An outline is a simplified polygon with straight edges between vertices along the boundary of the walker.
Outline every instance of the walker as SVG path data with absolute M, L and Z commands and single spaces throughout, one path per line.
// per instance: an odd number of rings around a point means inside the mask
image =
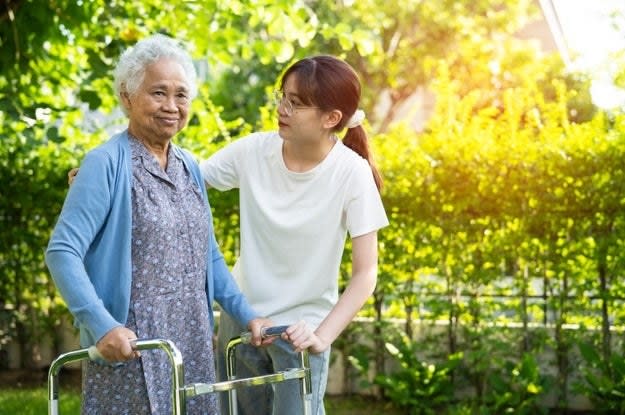
M 244 387 L 248 387 L 281 382 L 298 379 L 303 406 L 303 415 L 312 415 L 312 396 L 311 375 L 308 351 L 299 352 L 300 367 L 290 368 L 271 374 L 240 379 L 236 379 L 236 369 L 235 348 L 241 344 L 250 344 L 252 335 L 249 331 L 229 340 L 226 350 L 227 372 L 228 381 L 212 383 L 196 383 L 185 385 L 184 380 L 184 366 L 181 353 L 172 341 L 164 339 L 151 339 L 135 340 L 134 345 L 135 349 L 140 351 L 158 349 L 164 350 L 169 359 L 172 369 L 172 415 L 186 415 L 186 399 L 191 397 L 210 393 L 229 392 L 229 415 L 237 415 L 236 389 Z M 82 360 L 97 358 L 98 352 L 94 345 L 90 347 L 68 352 L 60 355 L 51 364 L 48 375 L 48 415 L 58 415 L 59 391 L 59 372 L 64 365 Z M 263 338 L 280 336 L 288 326 L 277 326 L 262 329 Z

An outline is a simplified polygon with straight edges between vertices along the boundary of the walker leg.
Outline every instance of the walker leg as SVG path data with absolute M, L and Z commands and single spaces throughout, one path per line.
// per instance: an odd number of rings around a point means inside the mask
M 300 352 L 300 367 L 307 368 L 306 376 L 300 378 L 300 392 L 302 397 L 303 405 L 304 415 L 312 415 L 312 401 L 313 397 L 312 392 L 312 383 L 309 356 L 308 352 Z
M 251 385 L 256 386 L 268 383 L 275 383 L 287 380 L 299 379 L 304 415 L 312 415 L 312 388 L 311 373 L 309 355 L 307 351 L 299 352 L 300 364 L 300 368 L 295 368 L 299 373 L 288 378 L 282 378 L 278 380 L 270 380 L 271 375 L 260 376 L 241 380 L 259 380 Z M 235 349 L 237 345 L 250 343 L 252 333 L 246 332 L 237 337 L 233 338 L 227 343 L 226 350 L 226 373 L 228 382 L 236 380 L 236 368 Z M 228 392 L 229 401 L 228 403 L 229 415 L 238 415 L 236 388 L 234 385 Z M 289 326 L 278 326 L 276 327 L 266 328 L 262 333 L 263 337 L 279 337 Z
M 228 342 L 226 350 L 227 380 L 231 381 L 236 379 L 236 365 L 235 350 L 236 346 L 243 343 L 243 340 L 240 338 L 234 338 Z M 227 392 L 229 397 L 228 406 L 229 411 L 228 415 L 238 415 L 237 400 L 236 389 L 232 389 Z
M 173 415 L 186 415 L 186 400 L 184 384 L 184 368 L 182 355 L 173 342 L 161 339 L 147 339 L 145 340 L 137 340 L 134 345 L 135 350 L 141 350 L 160 349 L 165 351 L 172 367 L 172 411 Z M 48 375 L 48 415 L 58 415 L 59 399 L 59 387 L 58 376 L 61 369 L 64 365 L 69 363 L 92 358 L 93 353 L 90 353 L 90 348 L 85 348 L 62 354 L 54 360 L 51 364 Z

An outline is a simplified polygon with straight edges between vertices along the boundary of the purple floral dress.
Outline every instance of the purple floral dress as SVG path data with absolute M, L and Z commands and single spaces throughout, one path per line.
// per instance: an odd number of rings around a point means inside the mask
M 203 201 L 201 191 L 192 180 L 183 163 L 169 147 L 167 169 L 163 171 L 155 158 L 142 143 L 130 137 L 133 175 L 132 188 L 132 281 L 130 309 L 126 327 L 134 331 L 138 338 L 162 338 L 172 340 L 180 350 L 184 358 L 185 383 L 202 382 L 207 383 L 215 381 L 212 335 L 209 319 L 206 289 L 206 262 L 210 228 L 208 207 Z M 171 367 L 164 351 L 142 351 L 142 357 L 118 366 L 106 366 L 90 362 L 86 364 L 83 375 L 83 414 L 171 414 Z M 187 399 L 187 414 L 218 414 L 217 396 L 210 394 Z

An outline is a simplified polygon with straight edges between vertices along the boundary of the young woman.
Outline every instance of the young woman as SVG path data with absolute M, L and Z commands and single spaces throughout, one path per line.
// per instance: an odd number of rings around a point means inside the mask
M 232 271 L 241 289 L 254 309 L 277 324 L 291 325 L 284 339 L 266 348 L 244 347 L 238 349 L 238 377 L 255 376 L 298 365 L 296 352 L 308 348 L 311 353 L 313 400 L 313 414 L 324 414 L 323 400 L 327 379 L 330 346 L 357 313 L 374 290 L 377 276 L 377 231 L 388 223 L 379 192 L 381 181 L 372 159 L 362 122 L 365 114 L 359 108 L 361 88 L 357 74 L 346 62 L 330 56 L 315 56 L 299 61 L 287 69 L 282 78 L 278 95 L 278 131 L 253 134 L 233 142 L 200 164 L 203 177 L 209 186 L 219 190 L 240 189 L 241 253 Z M 302 411 L 297 382 L 286 382 L 274 386 L 247 388 L 238 391 L 238 407 L 241 414 L 269 414 L 292 415 Z M 223 351 L 228 340 L 245 329 L 224 312 L 219 323 L 218 363 L 221 379 L 225 378 Z M 352 274 L 348 286 L 339 298 L 338 291 L 339 268 L 348 233 L 352 242 Z M 336 135 L 347 129 L 342 140 Z

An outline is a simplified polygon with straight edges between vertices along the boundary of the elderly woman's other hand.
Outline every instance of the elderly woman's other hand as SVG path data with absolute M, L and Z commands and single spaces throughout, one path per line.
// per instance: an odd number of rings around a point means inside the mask
M 113 362 L 125 361 L 140 357 L 140 353 L 133 349 L 132 341 L 137 339 L 136 334 L 131 330 L 123 326 L 119 326 L 111 330 L 102 337 L 96 344 L 98 350 L 105 360 Z

